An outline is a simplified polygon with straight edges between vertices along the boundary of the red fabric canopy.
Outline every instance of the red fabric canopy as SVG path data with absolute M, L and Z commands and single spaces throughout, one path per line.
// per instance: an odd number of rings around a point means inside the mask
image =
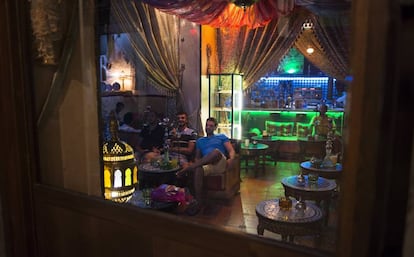
M 293 9 L 295 0 L 259 0 L 251 6 L 244 8 L 237 6 L 230 1 L 226 0 L 166 0 L 144 0 L 144 2 L 164 12 L 175 15 L 193 22 L 214 27 L 237 27 L 246 26 L 250 28 L 255 28 L 264 26 L 280 15 L 288 15 Z

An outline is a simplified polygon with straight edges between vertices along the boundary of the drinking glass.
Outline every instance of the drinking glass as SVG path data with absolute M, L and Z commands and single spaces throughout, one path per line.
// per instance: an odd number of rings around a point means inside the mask
M 171 164 L 172 168 L 176 168 L 178 165 L 178 158 L 175 157 L 171 160 Z
M 151 204 L 151 195 L 152 189 L 150 188 L 145 188 L 142 190 L 142 194 L 144 202 L 146 206 L 150 206 Z
M 318 179 L 319 177 L 317 173 L 309 173 L 308 175 L 308 179 L 310 184 L 316 184 L 318 183 Z
M 286 197 L 280 197 L 279 200 L 279 206 L 281 210 L 286 211 L 291 209 L 292 205 L 292 200 L 290 198 Z

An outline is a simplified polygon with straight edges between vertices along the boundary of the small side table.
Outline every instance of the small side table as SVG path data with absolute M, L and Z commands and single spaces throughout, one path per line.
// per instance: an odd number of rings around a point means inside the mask
M 257 176 L 257 170 L 260 166 L 264 174 L 265 170 L 265 161 L 267 149 L 270 147 L 266 144 L 261 143 L 253 144 L 251 143 L 247 146 L 243 144 L 241 146 L 241 150 L 240 152 L 242 156 L 242 159 L 245 159 L 245 165 L 246 171 L 247 171 L 249 167 L 248 165 L 249 159 L 253 158 L 254 162 L 254 168 L 255 176 Z
M 256 214 L 258 218 L 258 222 L 257 231 L 258 235 L 263 235 L 265 229 L 274 233 L 281 234 L 283 241 L 293 242 L 295 236 L 315 235 L 318 239 L 321 231 L 323 214 L 321 209 L 317 206 L 309 202 L 306 202 L 306 209 L 302 211 L 296 210 L 295 206 L 297 203 L 296 199 L 293 201 L 292 208 L 286 211 L 280 209 L 278 199 L 274 199 L 270 200 L 265 200 L 256 205 Z

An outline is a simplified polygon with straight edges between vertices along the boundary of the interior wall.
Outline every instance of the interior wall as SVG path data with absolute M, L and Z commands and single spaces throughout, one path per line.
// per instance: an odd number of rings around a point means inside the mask
M 183 99 L 185 103 L 184 108 L 188 115 L 190 126 L 196 129 L 200 132 L 201 125 L 200 122 L 200 104 L 201 97 L 200 86 L 200 72 L 201 74 L 200 65 L 201 60 L 200 51 L 200 26 L 194 23 L 182 19 L 180 22 L 180 62 L 181 66 L 184 70 L 182 80 L 182 89 Z
M 212 67 L 218 65 L 218 61 L 212 57 L 217 56 L 216 51 L 216 45 L 215 28 L 208 26 L 201 26 L 201 75 L 202 73 L 201 80 L 201 111 L 200 115 L 202 123 L 204 129 L 206 119 L 209 117 L 209 99 L 210 95 L 209 88 L 209 82 L 208 75 L 211 71 Z

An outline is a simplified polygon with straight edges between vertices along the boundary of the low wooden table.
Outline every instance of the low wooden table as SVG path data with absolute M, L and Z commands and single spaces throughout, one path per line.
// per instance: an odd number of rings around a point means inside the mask
M 334 179 L 338 180 L 340 177 L 342 170 L 342 166 L 339 162 L 333 167 L 313 167 L 310 161 L 306 161 L 300 163 L 301 170 L 303 174 L 315 173 L 317 174 L 321 177 L 329 179 Z
M 317 183 L 309 183 L 308 176 L 304 175 L 305 182 L 302 184 L 298 183 L 297 176 L 293 176 L 282 178 L 281 182 L 284 188 L 286 197 L 292 196 L 298 200 L 312 200 L 316 201 L 317 205 L 321 207 L 321 201 L 324 201 L 325 208 L 323 208 L 326 214 L 326 218 L 325 221 L 327 222 L 329 215 L 329 210 L 330 204 L 332 197 L 337 185 L 334 181 L 319 177 Z
M 296 210 L 295 206 L 298 201 L 294 200 L 292 207 L 289 211 L 281 210 L 279 207 L 278 199 L 274 199 L 270 200 L 266 200 L 259 203 L 256 207 L 256 214 L 258 218 L 258 222 L 257 231 L 258 235 L 263 235 L 265 229 L 274 233 L 281 234 L 283 241 L 288 241 L 293 242 L 295 236 L 314 235 L 318 237 L 320 235 L 323 218 L 322 210 L 317 206 L 309 202 L 306 202 L 306 209 L 303 211 Z
M 253 169 L 256 177 L 257 175 L 257 170 L 261 167 L 263 174 L 265 171 L 265 161 L 267 149 L 270 147 L 266 144 L 261 143 L 253 144 L 251 143 L 247 146 L 243 144 L 242 143 L 240 154 L 242 155 L 242 159 L 245 159 L 245 163 L 246 173 L 249 167 L 248 164 L 249 158 L 253 158 L 254 162 L 254 166 Z

